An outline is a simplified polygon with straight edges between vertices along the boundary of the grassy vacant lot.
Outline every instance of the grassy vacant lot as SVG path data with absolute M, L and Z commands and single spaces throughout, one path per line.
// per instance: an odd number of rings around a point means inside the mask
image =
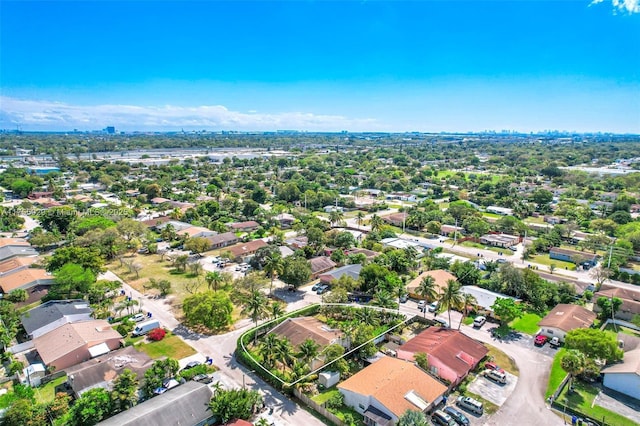
M 548 254 L 539 254 L 530 257 L 529 261 L 540 264 L 549 266 L 552 264 L 554 264 L 557 270 L 564 270 L 562 269 L 575 270 L 577 266 L 571 262 L 567 262 L 553 259 L 550 259 Z
M 522 317 L 515 320 L 510 323 L 510 326 L 515 330 L 528 334 L 533 335 L 539 330 L 538 323 L 542 318 L 538 315 L 533 313 L 525 313 Z
M 153 359 L 156 359 L 164 357 L 169 357 L 178 360 L 192 355 L 196 353 L 195 349 L 185 343 L 177 336 L 168 332 L 164 339 L 160 341 L 147 343 L 142 343 L 136 346 L 137 350 L 144 352 Z
M 555 356 L 552 364 L 546 393 L 545 394 L 545 398 L 547 398 L 553 394 L 567 374 L 561 367 L 561 360 L 566 350 L 565 348 L 560 348 L 557 352 Z
M 55 394 L 55 387 L 63 383 L 67 380 L 67 376 L 64 375 L 49 382 L 43 386 L 34 389 L 34 394 L 36 401 L 40 404 L 46 404 L 54 400 Z
M 594 400 L 597 396 L 599 392 L 598 388 L 582 382 L 578 380 L 573 383 L 574 392 L 570 394 L 568 392 L 569 387 L 567 385 L 556 401 L 572 409 L 599 421 L 604 421 L 607 425 L 616 426 L 624 426 L 634 424 L 631 420 L 616 413 L 608 410 L 595 404 Z
M 489 351 L 487 355 L 488 359 L 494 362 L 499 366 L 513 375 L 518 376 L 519 372 L 518 368 L 514 360 L 512 359 L 506 354 L 495 347 L 486 343 L 485 346 Z M 483 363 L 480 364 L 483 365 Z

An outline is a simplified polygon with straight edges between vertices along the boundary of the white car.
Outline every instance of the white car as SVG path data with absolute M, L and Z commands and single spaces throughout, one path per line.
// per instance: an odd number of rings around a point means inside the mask
M 482 316 L 478 316 L 474 319 L 473 323 L 473 327 L 475 328 L 479 328 L 483 326 L 486 322 L 486 317 Z
M 426 301 L 422 300 L 418 302 L 417 306 L 420 311 L 424 310 L 424 309 L 426 305 Z
M 139 322 L 144 321 L 147 317 L 147 316 L 141 313 L 139 313 L 134 315 L 130 318 L 135 322 Z

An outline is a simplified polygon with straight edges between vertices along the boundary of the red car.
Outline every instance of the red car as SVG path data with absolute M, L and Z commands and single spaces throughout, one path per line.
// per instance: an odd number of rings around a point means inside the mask
M 535 337 L 534 344 L 537 346 L 544 346 L 544 344 L 548 341 L 548 337 L 543 335 L 538 335 Z
M 485 368 L 491 370 L 495 370 L 501 373 L 505 373 L 504 369 L 500 368 L 496 363 L 492 362 L 486 362 L 485 364 Z

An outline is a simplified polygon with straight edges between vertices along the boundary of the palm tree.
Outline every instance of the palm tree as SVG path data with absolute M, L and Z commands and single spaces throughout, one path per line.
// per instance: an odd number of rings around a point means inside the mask
M 362 309 L 358 309 L 356 313 L 356 317 L 361 323 L 371 325 L 377 325 L 377 319 L 376 312 L 372 309 L 366 307 Z
M 373 305 L 385 308 L 396 308 L 393 296 L 388 291 L 382 290 L 378 290 L 375 294 L 372 303 Z
M 573 378 L 582 372 L 585 368 L 587 363 L 585 355 L 581 351 L 574 349 L 569 349 L 564 355 L 561 360 L 561 366 L 570 376 L 570 390 L 572 384 Z
M 290 341 L 286 337 L 278 340 L 278 344 L 276 349 L 276 353 L 282 363 L 282 371 L 284 372 L 285 367 L 289 365 L 294 360 L 294 356 L 295 352 L 293 347 Z
M 258 353 L 262 356 L 263 362 L 266 365 L 270 368 L 273 367 L 274 359 L 275 361 L 276 351 L 279 343 L 279 339 L 277 335 L 273 333 L 268 333 L 262 341 L 258 349 Z
M 285 311 L 284 310 L 282 304 L 283 303 L 275 302 L 270 305 L 271 315 L 273 319 L 276 319 L 283 315 Z
M 338 225 L 343 221 L 344 217 L 344 213 L 336 208 L 330 212 L 329 217 L 332 227 L 334 224 Z
M 477 302 L 476 298 L 472 295 L 468 293 L 464 293 L 462 294 L 463 306 L 463 314 L 458 327 L 458 330 L 460 330 L 462 324 L 466 316 L 468 316 L 469 310 L 469 308 L 477 304 Z
M 212 271 L 214 272 L 208 272 L 205 276 L 205 280 L 209 289 L 209 290 L 213 290 L 217 292 L 218 286 L 220 284 L 224 281 L 224 277 L 221 273 L 217 271 Z
M 265 317 L 267 312 L 267 299 L 265 295 L 259 291 L 253 291 L 245 300 L 243 306 L 242 314 L 249 316 L 254 323 L 256 328 L 259 320 Z M 257 333 L 254 333 L 254 346 L 257 339 Z
M 363 220 L 365 216 L 363 212 L 362 211 L 358 211 L 356 215 L 356 221 L 358 225 L 358 228 L 360 228 L 362 224 Z
M 380 230 L 383 225 L 383 221 L 377 214 L 373 214 L 370 220 L 370 223 L 371 231 L 376 232 Z
M 437 297 L 437 288 L 434 277 L 430 275 L 426 275 L 422 280 L 419 285 L 416 292 L 428 302 L 434 301 Z M 422 315 L 426 318 L 426 310 L 427 312 L 426 305 Z
M 284 274 L 284 264 L 281 256 L 273 252 L 265 257 L 265 262 L 263 268 L 266 276 L 271 278 L 271 280 L 269 293 L 272 294 L 273 283 L 276 275 Z
M 297 356 L 308 362 L 317 356 L 320 345 L 310 338 L 308 338 L 302 343 L 298 346 L 299 351 Z
M 460 291 L 460 284 L 456 280 L 451 279 L 447 280 L 447 285 L 440 295 L 439 301 L 441 308 L 446 309 L 448 313 L 449 320 L 449 324 L 451 324 L 451 316 L 450 318 L 451 309 L 458 309 L 462 308 L 463 301 L 463 297 Z

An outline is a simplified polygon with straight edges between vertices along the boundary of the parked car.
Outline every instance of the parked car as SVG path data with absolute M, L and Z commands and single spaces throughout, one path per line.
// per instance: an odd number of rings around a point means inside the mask
M 422 311 L 424 310 L 426 305 L 426 301 L 422 300 L 418 302 L 417 306 L 420 311 Z
M 449 324 L 446 320 L 438 318 L 436 318 L 435 321 L 441 325 L 441 326 L 445 328 L 449 328 Z
M 440 410 L 436 410 L 432 415 L 432 420 L 436 425 L 445 426 L 457 426 L 456 422 L 453 420 L 451 416 L 444 412 Z
M 330 286 L 326 284 L 324 284 L 318 288 L 316 292 L 319 295 L 323 294 L 329 291 L 330 290 Z
M 466 410 L 479 415 L 483 415 L 483 404 L 480 402 L 470 397 L 459 396 L 456 401 L 456 405 Z
M 405 295 L 401 295 L 399 298 L 400 303 L 406 303 L 408 300 L 408 294 L 403 294 Z
M 534 344 L 537 346 L 544 346 L 548 339 L 548 337 L 543 335 L 536 335 L 536 336 L 534 340 Z
M 458 425 L 463 426 L 468 426 L 470 423 L 468 418 L 462 413 L 451 406 L 443 408 L 445 409 L 442 410 L 449 415 Z
M 483 373 L 484 377 L 485 377 L 494 381 L 501 384 L 506 384 L 507 381 L 506 374 L 497 370 L 493 369 L 486 369 Z
M 174 379 L 166 379 L 163 381 L 163 385 L 162 387 L 168 390 L 178 386 L 181 384 L 176 380 Z
M 311 289 L 313 291 L 317 291 L 323 284 L 319 282 L 315 284 L 314 284 Z
M 169 389 L 162 387 L 158 387 L 154 389 L 153 393 L 156 395 L 160 395 L 166 392 Z
M 554 337 L 549 341 L 550 346 L 556 348 L 560 346 L 560 342 L 558 336 Z
M 438 308 L 439 304 L 436 300 L 436 302 L 432 302 L 428 307 L 428 311 L 431 312 L 435 312 Z
M 505 370 L 499 367 L 496 363 L 492 362 L 486 362 L 485 365 L 485 369 L 494 370 L 504 373 L 505 371 Z
M 130 318 L 135 322 L 139 322 L 144 321 L 147 317 L 146 315 L 142 313 L 139 313 L 134 315 Z
M 202 364 L 198 361 L 192 361 L 188 363 L 187 363 L 183 369 L 180 371 L 185 371 L 196 367 Z
M 474 319 L 473 323 L 473 327 L 475 328 L 479 328 L 483 326 L 486 322 L 486 317 L 482 316 L 478 316 Z
M 213 379 L 207 374 L 198 374 L 193 377 L 192 380 L 195 381 L 207 384 L 211 383 Z
M 508 262 L 507 261 L 507 260 L 503 258 L 499 258 L 498 260 L 497 258 L 497 263 L 503 264 Z

